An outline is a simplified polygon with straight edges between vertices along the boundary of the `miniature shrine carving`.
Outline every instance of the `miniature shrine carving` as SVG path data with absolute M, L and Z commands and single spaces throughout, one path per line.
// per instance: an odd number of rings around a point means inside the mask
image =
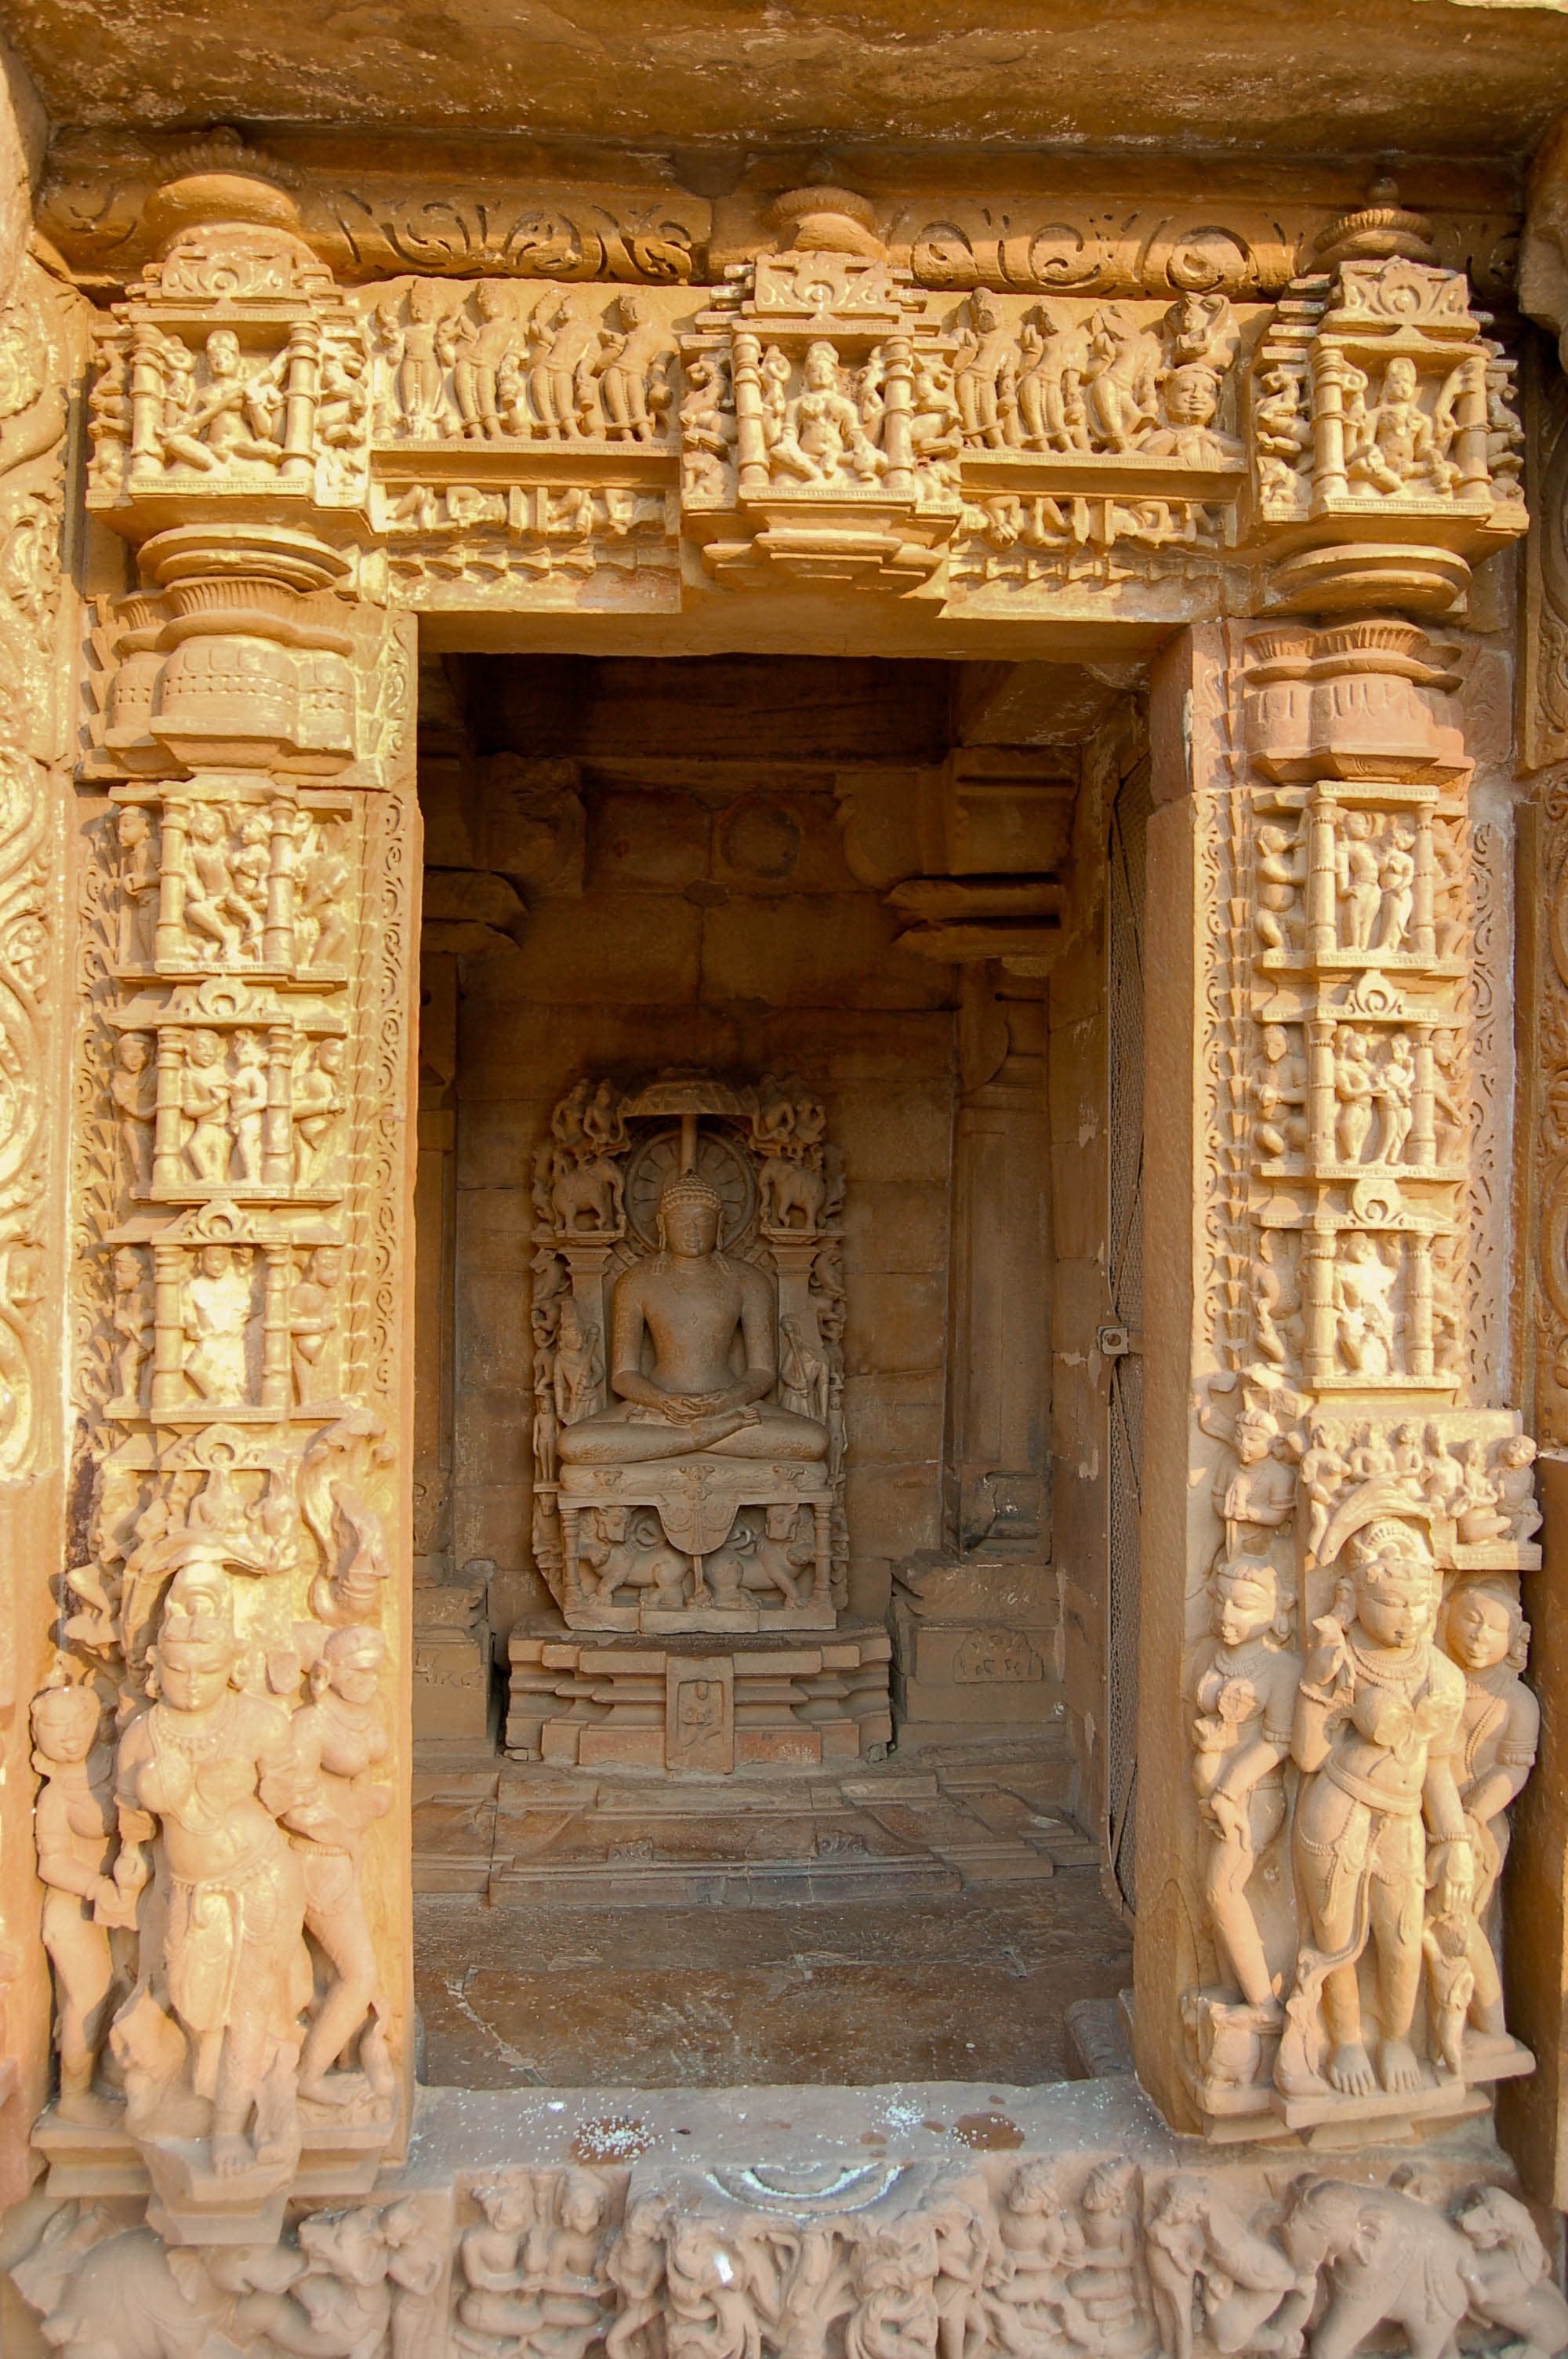
M 842 1444 L 837 1433 L 839 1170 L 817 1102 L 772 1081 L 746 1092 L 704 1077 L 670 1076 L 632 1093 L 585 1081 L 557 1107 L 535 1168 L 535 1547 L 570 1627 L 665 1629 L 832 1628 L 842 1581 Z

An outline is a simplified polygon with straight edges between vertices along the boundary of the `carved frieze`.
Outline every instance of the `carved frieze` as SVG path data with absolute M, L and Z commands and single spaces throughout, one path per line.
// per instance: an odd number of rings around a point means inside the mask
M 704 2173 L 655 2158 L 463 2169 L 343 2211 L 308 2210 L 287 2232 L 235 2247 L 166 2246 L 148 2230 L 82 2204 L 57 2208 L 12 2274 L 51 2343 L 98 2343 L 135 2303 L 172 2353 L 219 2334 L 231 2351 L 416 2352 L 423 2358 L 588 2359 L 589 2352 L 783 2354 L 806 2348 L 868 2359 L 974 2348 L 1075 2354 L 1190 2353 L 1201 2342 L 1238 2354 L 1295 2347 L 1357 2354 L 1392 2332 L 1414 2351 L 1500 2332 L 1546 2355 L 1568 2346 L 1568 2311 L 1529 2211 L 1501 2185 L 1405 2166 L 1368 2182 L 1305 2170 L 1260 2174 L 1180 2169 L 1106 2151 L 1093 2136 L 1076 2151 L 936 2160 L 841 2159 L 811 2169 L 726 2163 Z M 638 2155 L 638 2122 L 611 2118 L 596 2128 Z

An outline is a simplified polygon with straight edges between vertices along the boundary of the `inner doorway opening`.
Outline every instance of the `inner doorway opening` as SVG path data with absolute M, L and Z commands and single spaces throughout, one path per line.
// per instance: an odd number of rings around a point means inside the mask
M 1128 1011 L 1141 986 L 1121 875 L 1146 766 L 1137 680 L 1104 668 L 756 656 L 676 659 L 444 656 L 422 666 L 419 788 L 425 831 L 417 1240 L 415 1689 L 419 1973 L 430 2079 L 473 2084 L 1062 2078 L 1117 2033 L 1116 1995 L 1130 1978 L 1118 1846 L 1130 1770 L 1125 1674 L 1137 1597 L 1126 1235 L 1138 1145 Z

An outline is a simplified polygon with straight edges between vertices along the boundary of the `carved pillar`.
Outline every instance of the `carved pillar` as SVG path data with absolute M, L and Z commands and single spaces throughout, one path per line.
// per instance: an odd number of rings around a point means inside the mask
M 314 425 L 319 353 L 351 333 L 327 274 L 297 235 L 290 200 L 267 183 L 206 172 L 163 191 L 161 256 L 105 330 L 91 506 L 136 550 L 135 599 L 103 602 L 78 854 L 81 990 L 72 1162 L 76 1295 L 72 1374 L 84 1527 L 53 1684 L 89 1691 L 109 1708 L 91 1790 L 100 1815 L 82 1940 L 112 1939 L 134 1983 L 104 2039 L 119 2072 L 107 2081 L 92 2057 L 68 2059 L 61 2100 L 38 2125 L 53 2192 L 150 2190 L 149 2219 L 178 2242 L 270 2238 L 292 2191 L 351 2200 L 406 2140 L 412 2095 L 408 1680 L 411 1299 L 418 822 L 410 762 L 413 667 L 404 630 L 350 596 L 355 516 L 340 447 L 330 470 L 318 458 Z M 133 1188 L 139 1103 L 117 1044 L 128 1032 L 152 1038 L 149 1185 Z M 134 897 L 157 877 L 157 923 L 135 940 Z M 125 635 L 146 696 L 114 695 Z M 137 430 L 128 458 L 114 437 L 117 384 Z M 315 1971 L 314 1993 L 293 1986 L 303 1932 Z
M 1298 281 L 1279 320 L 1290 322 L 1299 383 L 1312 408 L 1292 516 L 1266 538 L 1263 604 L 1282 619 L 1199 629 L 1172 647 L 1156 669 L 1152 823 L 1136 2058 L 1144 2082 L 1174 2123 L 1218 2138 L 1433 2127 L 1486 2112 L 1490 2084 L 1530 2072 L 1531 2052 L 1510 2034 L 1498 1977 L 1497 1888 L 1509 1803 L 1523 1785 L 1535 1750 L 1519 1581 L 1537 1562 L 1531 1446 L 1509 1404 L 1488 1301 L 1502 1287 L 1473 1027 L 1502 972 L 1469 810 L 1460 674 L 1417 624 L 1402 617 L 1452 611 L 1469 561 L 1523 528 L 1510 472 L 1477 462 L 1475 374 L 1492 364 L 1459 276 L 1418 258 L 1423 224 L 1392 207 L 1372 207 L 1321 240 L 1321 269 Z M 1255 364 L 1275 397 L 1287 330 Z M 1474 1732 L 1498 1730 L 1488 1786 Z

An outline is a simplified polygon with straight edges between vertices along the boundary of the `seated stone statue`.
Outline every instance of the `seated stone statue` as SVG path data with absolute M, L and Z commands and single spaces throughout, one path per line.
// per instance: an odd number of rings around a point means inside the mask
M 722 1200 L 701 1177 L 690 1173 L 668 1180 L 659 1200 L 659 1251 L 623 1272 L 612 1296 L 611 1389 L 618 1397 L 610 1407 L 563 1430 L 558 1440 L 561 1462 L 581 1465 L 633 1464 L 705 1452 L 752 1460 L 810 1462 L 825 1459 L 829 1439 L 823 1424 L 779 1408 L 767 1399 L 778 1381 L 776 1317 L 771 1283 L 762 1270 L 717 1250 Z M 737 1375 L 732 1358 L 738 1333 L 744 1349 L 744 1372 Z M 652 1369 L 644 1373 L 644 1341 L 652 1345 Z

